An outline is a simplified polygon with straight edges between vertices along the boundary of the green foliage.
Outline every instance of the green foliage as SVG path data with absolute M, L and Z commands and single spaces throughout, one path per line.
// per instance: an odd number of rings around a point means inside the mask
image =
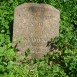
M 0 0 L 0 77 L 77 77 L 77 0 Z M 26 2 L 44 3 L 46 3 L 52 5 L 58 9 L 59 9 L 61 14 L 60 27 L 60 36 L 56 38 L 51 41 L 52 42 L 56 45 L 57 49 L 54 53 L 50 52 L 46 55 L 40 59 L 35 59 L 27 60 L 27 57 L 26 57 L 30 52 L 29 48 L 25 53 L 25 56 L 20 55 L 16 54 L 16 52 L 15 48 L 12 47 L 12 42 L 11 44 L 10 37 L 11 33 L 9 29 L 12 25 L 13 18 L 14 12 L 14 8 L 19 5 Z

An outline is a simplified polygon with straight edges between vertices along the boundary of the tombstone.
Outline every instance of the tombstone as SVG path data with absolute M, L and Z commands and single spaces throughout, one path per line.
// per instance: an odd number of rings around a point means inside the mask
M 35 58 L 39 58 L 48 53 L 46 52 L 49 52 L 49 47 L 47 46 L 47 42 L 51 40 L 50 39 L 55 37 L 58 36 L 59 36 L 59 27 L 60 13 L 57 9 L 52 6 L 47 4 L 43 4 L 29 3 L 25 3 L 23 4 L 22 4 L 18 6 L 15 8 L 14 17 L 13 33 L 13 41 L 14 47 L 16 47 L 17 48 L 19 52 L 23 53 L 28 49 L 30 49 L 31 52 L 29 56 Z

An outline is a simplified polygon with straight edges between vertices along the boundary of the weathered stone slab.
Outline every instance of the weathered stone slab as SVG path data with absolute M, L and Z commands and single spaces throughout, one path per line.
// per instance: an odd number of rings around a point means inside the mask
M 22 4 L 16 7 L 15 9 L 14 18 L 13 33 L 13 42 L 15 47 L 16 45 L 16 48 L 20 51 L 18 52 L 22 52 L 22 53 L 27 49 L 29 48 L 31 51 L 31 52 L 30 56 L 33 57 L 40 57 L 47 53 L 48 51 L 49 53 L 49 47 L 47 47 L 47 42 L 51 40 L 50 39 L 55 37 L 59 35 L 59 27 L 60 13 L 57 9 L 52 6 L 51 6 L 47 4 L 43 4 L 29 3 L 25 3 L 23 4 Z

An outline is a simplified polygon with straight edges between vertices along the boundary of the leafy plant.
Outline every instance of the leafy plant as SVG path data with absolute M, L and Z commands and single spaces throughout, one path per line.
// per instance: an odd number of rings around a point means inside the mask
M 77 45 L 77 0 L 0 0 L 0 77 L 77 77 Z M 29 48 L 27 51 L 26 51 L 24 56 L 16 54 L 16 52 L 15 48 L 12 47 L 12 40 L 11 38 L 12 36 L 10 28 L 11 26 L 12 28 L 13 22 L 14 16 L 13 18 L 14 12 L 14 8 L 19 5 L 26 2 L 44 3 L 52 5 L 58 9 L 59 9 L 61 15 L 60 26 L 60 36 L 52 40 L 51 39 L 51 43 L 55 43 L 54 44 L 57 48 L 54 52 L 50 52 L 46 55 L 40 59 L 33 59 L 27 60 L 27 57 L 26 57 L 30 52 Z

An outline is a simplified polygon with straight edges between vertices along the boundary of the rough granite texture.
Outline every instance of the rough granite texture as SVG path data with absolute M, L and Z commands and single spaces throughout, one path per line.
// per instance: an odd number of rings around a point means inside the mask
M 47 42 L 50 41 L 51 38 L 55 38 L 53 37 L 59 36 L 59 28 L 60 14 L 59 10 L 58 10 L 52 6 L 47 4 L 43 4 L 29 3 L 26 3 L 22 4 L 18 6 L 15 8 L 14 17 L 13 32 L 13 41 L 14 47 L 16 47 L 17 48 L 19 52 L 24 53 L 26 49 L 30 48 L 29 49 L 31 50 L 31 55 L 30 53 L 29 57 L 38 58 L 42 57 L 42 56 L 48 52 L 49 52 L 49 47 L 47 46 Z

